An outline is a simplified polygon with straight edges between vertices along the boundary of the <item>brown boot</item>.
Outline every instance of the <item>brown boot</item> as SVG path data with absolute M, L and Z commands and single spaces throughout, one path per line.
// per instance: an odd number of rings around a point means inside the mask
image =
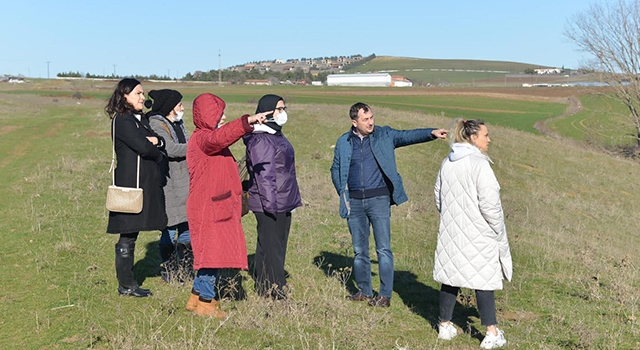
M 192 292 L 190 295 L 190 297 L 186 305 L 186 309 L 190 311 L 195 311 L 198 305 L 199 295 Z
M 226 318 L 228 314 L 220 309 L 219 302 L 214 299 L 210 300 L 202 299 L 204 298 L 199 298 L 197 306 L 195 312 L 195 314 L 199 316 L 219 318 Z

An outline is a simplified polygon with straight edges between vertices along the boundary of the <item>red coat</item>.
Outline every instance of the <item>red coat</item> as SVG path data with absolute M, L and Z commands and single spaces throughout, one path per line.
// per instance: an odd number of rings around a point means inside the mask
M 241 219 L 241 183 L 236 162 L 228 147 L 253 129 L 248 122 L 248 114 L 217 129 L 217 124 L 224 112 L 225 104 L 219 97 L 207 93 L 197 97 L 193 104 L 193 120 L 196 128 L 188 142 L 187 151 L 187 163 L 190 176 L 189 195 L 187 201 L 187 214 L 194 257 L 194 268 L 235 268 L 248 269 L 246 245 Z

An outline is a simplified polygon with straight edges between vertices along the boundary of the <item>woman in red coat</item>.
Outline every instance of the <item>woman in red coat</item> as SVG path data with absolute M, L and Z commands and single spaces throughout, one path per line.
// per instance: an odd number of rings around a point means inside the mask
M 224 114 L 225 102 L 213 94 L 206 93 L 197 97 L 193 103 L 193 121 L 196 128 L 188 143 L 186 156 L 190 177 L 189 193 L 187 201 L 187 211 L 194 257 L 194 269 L 198 270 L 194 283 L 191 296 L 185 307 L 189 310 L 194 310 L 197 315 L 224 318 L 227 314 L 220 310 L 219 304 L 215 299 L 215 285 L 219 268 L 233 268 L 248 269 L 246 246 L 241 220 L 241 199 L 242 189 L 236 162 L 228 147 L 244 135 L 253 131 L 252 124 L 264 122 L 266 113 L 261 113 L 251 116 L 247 115 L 223 125 L 226 118 Z

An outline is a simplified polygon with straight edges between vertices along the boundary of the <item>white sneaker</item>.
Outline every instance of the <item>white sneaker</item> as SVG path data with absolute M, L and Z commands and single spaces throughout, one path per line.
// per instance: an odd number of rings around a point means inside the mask
M 487 333 L 487 334 L 479 346 L 483 349 L 494 349 L 499 348 L 505 345 L 506 345 L 507 341 L 504 337 L 504 333 L 502 330 L 496 329 L 498 334 L 496 335 L 491 334 Z
M 439 331 L 438 338 L 441 339 L 446 340 L 450 340 L 457 336 L 457 330 L 453 324 L 449 322 L 445 323 L 439 323 L 439 327 L 438 325 Z

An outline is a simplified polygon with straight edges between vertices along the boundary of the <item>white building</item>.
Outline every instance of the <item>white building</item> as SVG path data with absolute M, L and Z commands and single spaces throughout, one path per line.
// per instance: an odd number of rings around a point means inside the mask
M 538 74 L 560 74 L 562 73 L 562 69 L 560 68 L 542 68 L 538 69 L 534 69 L 534 71 Z
M 391 75 L 387 73 L 382 73 L 378 74 L 332 74 L 327 76 L 327 86 L 355 86 L 378 87 L 387 87 L 391 85 Z
M 391 86 L 394 87 L 410 87 L 412 86 L 412 82 L 407 78 L 403 76 L 394 75 L 393 77 L 392 75 L 392 82 Z

